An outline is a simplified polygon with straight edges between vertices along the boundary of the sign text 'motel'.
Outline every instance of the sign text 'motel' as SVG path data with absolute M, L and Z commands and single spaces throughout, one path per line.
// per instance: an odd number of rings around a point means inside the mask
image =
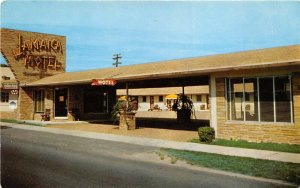
M 109 86 L 113 86 L 117 83 L 116 80 L 112 79 L 93 79 L 91 85 L 94 86 L 103 86 L 107 85 Z
M 11 50 L 11 51 L 13 55 L 16 60 L 23 59 L 24 59 L 24 65 L 27 66 L 36 67 L 44 69 L 48 68 L 55 69 L 62 68 L 62 65 L 58 61 L 54 55 L 41 55 L 31 54 L 34 52 L 41 52 L 45 51 L 46 52 L 63 53 L 63 47 L 61 42 L 54 39 L 53 40 L 37 39 L 32 39 L 28 41 L 23 42 L 23 38 L 19 32 L 18 37 L 18 44 L 17 48 Z

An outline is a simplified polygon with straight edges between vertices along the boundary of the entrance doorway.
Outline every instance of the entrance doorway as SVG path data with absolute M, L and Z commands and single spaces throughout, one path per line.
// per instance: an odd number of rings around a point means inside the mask
M 60 89 L 55 89 L 55 118 L 67 118 L 68 108 L 68 89 L 66 88 L 58 88 Z

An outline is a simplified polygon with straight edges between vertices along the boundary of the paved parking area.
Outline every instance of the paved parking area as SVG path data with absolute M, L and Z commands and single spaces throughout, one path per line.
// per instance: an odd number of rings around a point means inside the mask
M 81 124 L 75 123 L 77 124 L 69 124 L 47 125 L 44 127 L 60 128 L 68 130 L 75 130 L 92 132 L 112 134 L 129 136 L 138 137 L 151 138 L 168 140 L 184 142 L 189 141 L 193 139 L 198 138 L 198 134 L 197 131 L 174 130 L 167 129 L 149 128 L 142 128 L 144 127 L 134 130 L 119 130 L 118 125 L 100 124 L 85 123 Z

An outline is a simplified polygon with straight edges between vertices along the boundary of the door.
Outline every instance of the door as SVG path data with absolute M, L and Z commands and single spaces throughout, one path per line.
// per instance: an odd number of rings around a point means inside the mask
M 60 89 L 55 89 L 55 117 L 67 117 L 68 109 L 68 89 L 66 88 L 58 88 Z
M 150 109 L 153 110 L 154 106 L 154 96 L 150 96 Z

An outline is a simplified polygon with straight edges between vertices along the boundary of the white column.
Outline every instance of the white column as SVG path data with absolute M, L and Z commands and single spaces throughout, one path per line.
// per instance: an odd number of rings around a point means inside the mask
M 210 76 L 210 81 L 209 85 L 210 91 L 210 114 L 211 112 L 210 125 L 213 129 L 214 128 L 216 136 L 215 134 L 216 138 L 217 136 L 217 109 L 216 92 L 216 81 L 214 76 Z

